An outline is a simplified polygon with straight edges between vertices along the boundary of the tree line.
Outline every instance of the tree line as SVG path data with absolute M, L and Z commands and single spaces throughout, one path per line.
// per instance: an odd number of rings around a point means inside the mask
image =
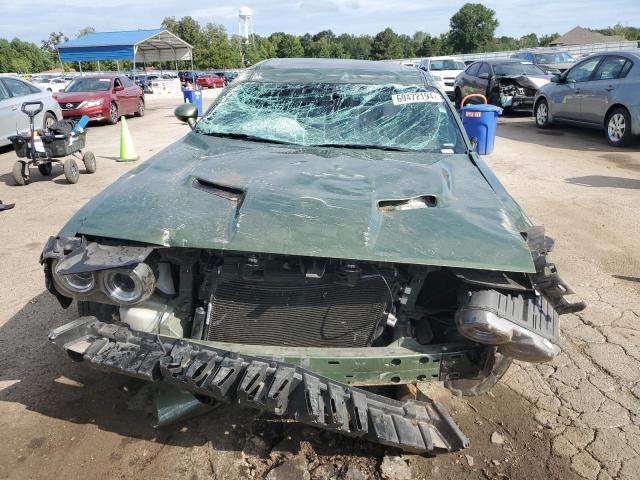
M 433 35 L 424 31 L 416 31 L 413 35 L 399 34 L 388 28 L 374 35 L 336 34 L 329 29 L 313 34 L 295 35 L 283 32 L 275 32 L 268 36 L 253 35 L 248 43 L 236 35 L 229 35 L 224 26 L 213 23 L 201 24 L 189 15 L 181 18 L 168 17 L 163 20 L 162 27 L 172 32 L 193 46 L 193 65 L 197 70 L 238 68 L 252 65 L 264 59 L 278 57 L 316 57 L 366 59 L 379 60 L 507 50 L 547 46 L 560 35 L 556 33 L 541 35 L 531 33 L 518 38 L 505 36 L 496 37 L 495 32 L 499 24 L 495 11 L 478 3 L 467 3 L 450 18 L 449 31 L 439 35 Z M 32 73 L 48 70 L 60 65 L 55 46 L 69 39 L 61 32 L 53 32 L 39 46 L 16 39 L 10 40 L 0 39 L 0 72 Z M 640 28 L 618 25 L 595 31 L 608 35 L 619 35 L 629 40 L 640 40 Z M 130 62 L 103 61 L 98 67 L 98 62 L 82 62 L 82 71 L 104 70 L 131 69 Z M 78 31 L 77 37 L 93 31 L 91 26 Z M 189 62 L 179 62 L 179 68 L 190 68 Z M 76 69 L 77 65 L 65 64 L 66 69 Z M 165 62 L 164 67 L 174 68 L 175 64 Z M 158 63 L 147 66 L 159 67 Z

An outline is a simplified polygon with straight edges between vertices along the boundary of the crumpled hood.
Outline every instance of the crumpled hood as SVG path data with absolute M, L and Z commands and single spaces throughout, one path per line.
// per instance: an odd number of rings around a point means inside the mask
M 523 216 L 504 206 L 496 194 L 467 155 L 444 155 L 279 145 L 207 136 L 191 133 L 121 178 L 85 205 L 63 229 L 60 235 L 71 236 L 82 234 L 135 241 L 165 246 L 215 249 L 419 264 L 441 265 L 528 272 L 534 271 L 530 253 L 519 231 L 523 229 Z M 435 197 L 435 207 L 415 201 L 400 208 L 381 207 L 379 201 L 406 200 L 421 196 Z
M 498 80 L 503 79 L 511 79 L 523 87 L 531 88 L 536 90 L 540 88 L 549 83 L 552 76 L 550 75 L 513 75 L 511 76 L 502 76 L 498 77 Z

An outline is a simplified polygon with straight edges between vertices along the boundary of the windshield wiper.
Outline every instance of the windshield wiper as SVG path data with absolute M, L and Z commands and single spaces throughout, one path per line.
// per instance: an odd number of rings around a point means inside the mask
M 415 150 L 400 148 L 402 147 L 396 147 L 380 145 L 366 144 L 345 144 L 330 143 L 326 144 L 320 144 L 308 145 L 314 147 L 328 147 L 339 148 L 362 149 L 376 149 L 388 151 L 414 152 Z
M 207 135 L 212 136 L 216 136 L 235 139 L 247 140 L 251 141 L 269 143 L 277 144 L 296 145 L 292 143 L 283 141 L 265 138 L 260 137 L 246 134 L 235 133 L 213 132 L 199 132 Z

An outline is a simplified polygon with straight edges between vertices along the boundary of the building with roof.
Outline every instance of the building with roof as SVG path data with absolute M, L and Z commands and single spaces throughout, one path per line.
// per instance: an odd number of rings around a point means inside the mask
M 559 46 L 582 45 L 599 43 L 620 42 L 625 41 L 625 38 L 621 36 L 615 35 L 608 36 L 579 26 L 576 27 L 550 43 L 550 46 Z

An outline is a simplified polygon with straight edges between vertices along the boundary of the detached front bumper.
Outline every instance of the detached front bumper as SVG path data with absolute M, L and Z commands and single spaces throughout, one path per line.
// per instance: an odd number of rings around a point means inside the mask
M 401 402 L 321 376 L 306 369 L 283 362 L 232 352 L 182 339 L 134 331 L 122 325 L 100 322 L 94 317 L 82 317 L 49 332 L 49 340 L 64 350 L 75 360 L 83 360 L 99 370 L 123 374 L 153 382 L 162 380 L 170 382 L 199 395 L 297 420 L 304 423 L 353 437 L 357 437 L 416 453 L 424 453 L 437 449 L 453 451 L 468 447 L 469 441 L 440 404 L 431 400 Z

